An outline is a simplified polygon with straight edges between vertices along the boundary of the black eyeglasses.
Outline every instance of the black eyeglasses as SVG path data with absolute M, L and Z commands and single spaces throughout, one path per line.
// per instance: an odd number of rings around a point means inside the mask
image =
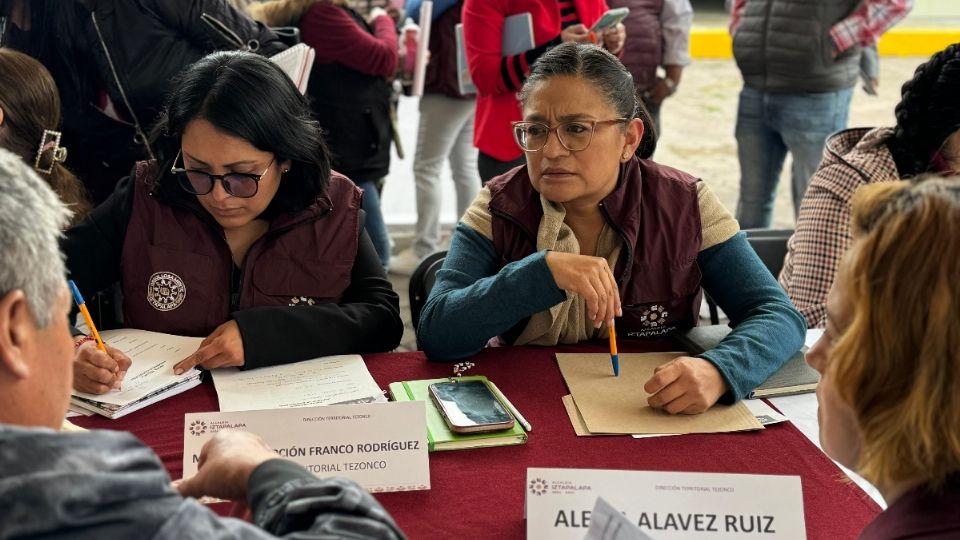
M 585 150 L 590 144 L 597 125 L 604 125 L 628 122 L 627 118 L 616 118 L 616 119 L 596 121 L 574 121 L 562 122 L 552 127 L 543 122 L 528 121 L 512 122 L 513 132 L 516 143 L 525 151 L 535 152 L 542 150 L 546 145 L 551 131 L 556 131 L 559 142 L 563 147 L 572 152 Z
M 239 173 L 229 173 L 222 175 L 216 175 L 201 171 L 176 167 L 176 163 L 180 158 L 182 150 L 178 152 L 170 172 L 177 176 L 180 187 L 187 192 L 196 195 L 206 195 L 212 191 L 216 180 L 220 181 L 224 189 L 229 195 L 240 198 L 249 198 L 256 195 L 261 177 L 266 174 L 277 157 L 272 158 L 265 170 L 261 174 Z

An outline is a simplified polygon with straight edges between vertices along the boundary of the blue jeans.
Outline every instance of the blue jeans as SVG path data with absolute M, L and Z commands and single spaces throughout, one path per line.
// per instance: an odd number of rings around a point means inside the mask
M 380 201 L 375 181 L 367 181 L 356 184 L 363 190 L 362 208 L 366 214 L 365 229 L 369 235 L 383 267 L 385 272 L 389 265 L 391 250 L 390 241 L 381 210 Z
M 742 229 L 770 227 L 777 187 L 787 150 L 792 154 L 792 198 L 796 217 L 808 184 L 821 159 L 826 138 L 831 134 L 846 127 L 853 88 L 833 92 L 788 94 L 765 93 L 745 86 L 740 94 L 736 130 L 739 163 L 741 172 L 740 192 L 736 215 Z

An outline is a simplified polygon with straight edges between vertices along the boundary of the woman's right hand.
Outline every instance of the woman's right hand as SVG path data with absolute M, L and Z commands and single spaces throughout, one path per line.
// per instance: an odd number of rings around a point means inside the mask
M 92 394 L 103 394 L 112 389 L 119 389 L 122 381 L 132 362 L 129 357 L 119 350 L 106 345 L 106 353 L 97 348 L 97 342 L 88 340 L 80 345 L 75 352 L 73 367 L 74 371 L 74 380 L 73 385 L 76 390 Z
M 570 42 L 570 41 L 582 43 L 590 42 L 590 33 L 588 28 L 582 24 L 574 24 L 562 30 L 560 36 L 562 42 Z
M 549 251 L 546 255 L 545 260 L 558 287 L 568 292 L 580 295 L 586 301 L 587 315 L 597 329 L 605 321 L 609 327 L 613 325 L 614 317 L 622 315 L 621 301 L 615 278 L 606 260 L 602 258 L 554 251 Z

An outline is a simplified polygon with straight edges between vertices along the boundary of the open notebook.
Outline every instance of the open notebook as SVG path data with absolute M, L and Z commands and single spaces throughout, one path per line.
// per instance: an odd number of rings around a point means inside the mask
M 133 362 L 125 377 L 120 390 L 113 390 L 101 395 L 90 394 L 76 391 L 72 393 L 71 404 L 109 418 L 119 418 L 157 402 L 185 391 L 198 385 L 201 381 L 201 372 L 194 368 L 178 376 L 173 373 L 173 366 L 197 350 L 203 338 L 184 337 L 133 329 L 121 329 L 101 332 L 104 342 L 124 352 Z
M 270 57 L 271 60 L 282 68 L 285 73 L 289 76 L 302 94 L 306 93 L 310 75 L 315 57 L 315 53 L 314 49 L 302 43 L 300 43 Z

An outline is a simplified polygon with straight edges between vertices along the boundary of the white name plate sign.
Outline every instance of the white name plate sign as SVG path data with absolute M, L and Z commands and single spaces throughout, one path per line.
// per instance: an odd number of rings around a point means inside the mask
M 196 474 L 202 445 L 223 429 L 243 430 L 258 434 L 282 457 L 294 461 L 320 477 L 336 476 L 350 478 L 371 492 L 409 491 L 431 489 L 427 449 L 424 401 L 377 403 L 221 413 L 185 414 L 183 474 L 185 478 Z
M 591 512 L 598 497 L 602 497 L 653 539 L 805 539 L 802 492 L 800 477 L 790 476 L 572 469 L 528 468 L 526 488 L 527 538 L 583 539 L 590 526 Z

